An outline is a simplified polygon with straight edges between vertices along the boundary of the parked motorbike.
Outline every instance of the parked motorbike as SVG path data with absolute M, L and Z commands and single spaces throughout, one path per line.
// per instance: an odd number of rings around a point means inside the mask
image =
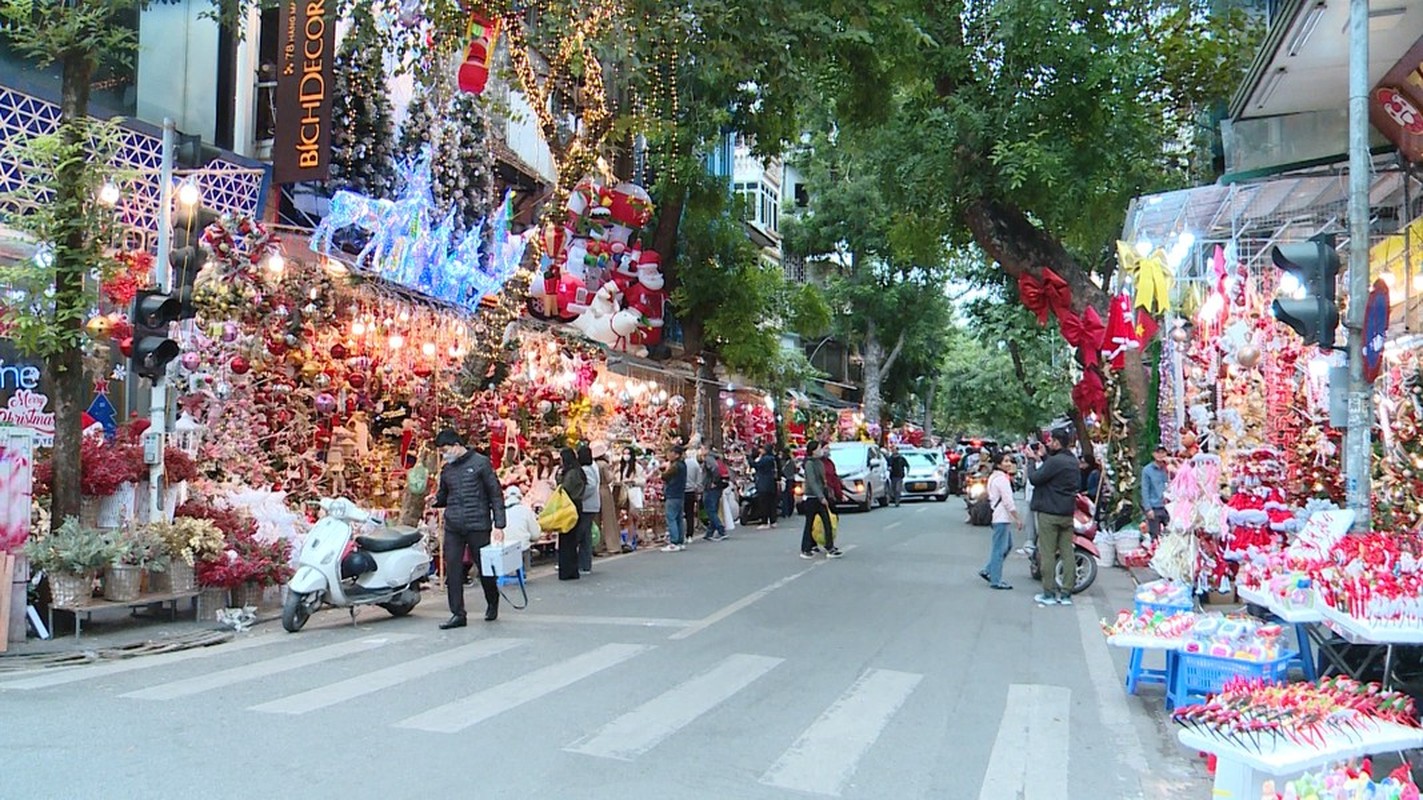
M 388 528 L 372 535 L 357 535 L 360 526 L 370 520 L 370 514 L 346 498 L 321 500 L 324 516 L 308 533 L 298 559 L 297 570 L 287 585 L 282 617 L 283 627 L 290 632 L 298 632 L 321 605 L 350 608 L 353 619 L 357 605 L 378 605 L 396 617 L 408 615 L 420 601 L 422 584 L 428 579 L 431 560 L 422 545 L 422 534 L 409 528 Z
M 1095 506 L 1085 494 L 1078 494 L 1074 516 L 1074 565 L 1075 581 L 1070 591 L 1074 594 L 1083 592 L 1090 587 L 1097 577 L 1099 552 L 1094 541 L 1098 528 L 1095 516 Z M 1033 580 L 1041 580 L 1041 567 L 1035 550 L 1030 557 L 1030 570 Z M 1058 586 L 1066 585 L 1063 576 L 1063 563 L 1059 560 L 1056 565 Z
M 991 524 L 992 514 L 988 499 L 987 488 L 987 477 L 976 474 L 966 480 L 964 486 L 963 497 L 968 514 L 970 524 L 976 526 L 986 526 Z

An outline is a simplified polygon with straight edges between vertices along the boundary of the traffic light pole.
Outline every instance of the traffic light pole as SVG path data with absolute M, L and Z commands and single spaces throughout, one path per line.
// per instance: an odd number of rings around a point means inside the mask
M 1368 531 L 1371 525 L 1370 442 L 1373 415 L 1371 389 L 1364 376 L 1363 342 L 1366 299 L 1369 293 L 1369 194 L 1371 179 L 1368 140 L 1368 50 L 1368 0 L 1349 0 L 1349 118 L 1348 122 L 1349 182 L 1348 216 L 1350 238 L 1348 280 L 1348 304 L 1346 320 L 1349 379 L 1348 392 L 1348 421 L 1344 461 L 1347 506 L 1355 511 L 1354 531 Z
M 168 255 L 171 248 L 173 163 L 173 154 L 176 125 L 170 117 L 163 120 L 161 155 L 157 256 L 154 260 L 152 279 L 156 289 L 166 294 L 170 291 L 170 268 Z M 166 437 L 167 409 L 166 380 L 154 380 L 151 390 L 148 433 L 156 443 L 156 457 L 150 459 L 149 484 L 150 519 L 157 520 L 163 517 L 163 455 Z

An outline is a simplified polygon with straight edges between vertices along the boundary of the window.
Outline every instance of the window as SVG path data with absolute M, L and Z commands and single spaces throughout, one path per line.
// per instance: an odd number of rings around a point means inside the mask
M 744 204 L 744 219 L 748 221 L 755 221 L 759 212 L 758 183 L 735 183 L 734 190 L 740 202 Z
M 771 187 L 761 184 L 760 211 L 758 219 L 764 227 L 773 232 L 779 232 L 779 193 Z

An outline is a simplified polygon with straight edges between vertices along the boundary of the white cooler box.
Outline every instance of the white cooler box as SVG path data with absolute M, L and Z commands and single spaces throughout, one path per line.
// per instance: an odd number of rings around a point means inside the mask
M 499 544 L 492 544 L 482 547 L 480 551 L 480 559 L 483 575 L 496 577 L 514 575 L 523 567 L 522 547 L 518 541 Z

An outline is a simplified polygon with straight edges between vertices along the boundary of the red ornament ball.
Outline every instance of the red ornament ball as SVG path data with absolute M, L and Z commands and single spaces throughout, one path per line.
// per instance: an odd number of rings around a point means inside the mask
M 340 361 L 346 359 L 348 356 L 348 350 L 344 345 L 337 343 L 330 348 L 330 354 L 332 359 Z
M 433 369 L 427 364 L 417 364 L 413 369 L 413 373 L 420 378 L 429 378 L 433 373 Z
M 246 374 L 250 369 L 250 364 L 243 356 L 234 356 L 229 363 L 230 370 L 235 374 L 239 375 Z
M 126 357 L 132 357 L 133 340 L 132 337 L 125 337 L 119 341 L 119 351 Z
M 360 389 L 364 387 L 366 383 L 366 379 L 364 375 L 360 373 L 352 373 L 347 376 L 347 380 L 350 386 L 354 389 Z

